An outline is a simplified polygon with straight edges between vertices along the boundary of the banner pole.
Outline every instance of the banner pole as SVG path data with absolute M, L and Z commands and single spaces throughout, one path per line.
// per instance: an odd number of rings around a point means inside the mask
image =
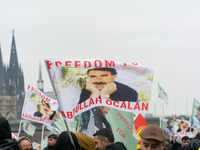
M 67 129 L 67 133 L 69 136 L 71 142 L 74 146 L 75 150 L 76 149 L 75 145 L 70 132 L 68 125 L 66 120 L 64 118 L 64 121 L 66 125 Z
M 44 125 L 42 125 L 42 129 L 41 142 L 41 149 L 43 149 L 42 144 L 44 131 Z
M 20 122 L 18 131 L 18 135 L 17 137 L 18 139 L 21 131 L 21 125 L 22 119 L 21 117 Z

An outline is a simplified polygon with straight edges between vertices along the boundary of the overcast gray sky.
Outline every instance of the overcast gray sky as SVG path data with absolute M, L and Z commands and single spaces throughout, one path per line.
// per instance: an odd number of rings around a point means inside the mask
M 42 71 L 45 91 L 52 91 L 51 85 L 43 59 L 48 58 L 98 58 L 126 62 L 136 62 L 144 64 L 154 69 L 154 80 L 152 90 L 151 113 L 163 114 L 162 109 L 153 110 L 155 103 L 164 105 L 164 115 L 170 115 L 174 113 L 181 114 L 191 114 L 193 97 L 200 101 L 200 73 L 199 69 L 200 47 L 200 18 L 200 0 L 194 0 L 122 0 L 83 0 L 70 1 L 68 0 L 50 0 L 46 1 L 36 0 L 32 1 L 22 0 L 0 0 L 0 40 L 2 53 L 4 62 L 8 64 L 10 56 L 12 34 L 12 30 L 15 29 L 15 37 L 17 49 L 18 59 L 24 71 L 25 81 L 25 90 L 28 84 L 36 86 L 39 70 L 39 59 L 41 59 Z M 157 88 L 157 81 L 164 88 L 169 98 L 169 102 L 168 106 L 158 99 Z M 174 101 L 177 102 L 174 108 Z

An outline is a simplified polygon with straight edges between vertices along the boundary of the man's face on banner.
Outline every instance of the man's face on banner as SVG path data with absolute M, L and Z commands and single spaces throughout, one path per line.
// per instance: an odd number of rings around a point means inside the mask
M 110 71 L 93 70 L 92 70 L 91 70 L 88 75 L 89 77 L 89 83 L 90 83 L 94 84 L 96 88 L 100 91 L 103 89 L 106 84 L 114 82 L 114 81 L 117 76 L 117 75 L 112 76 Z
M 27 130 L 29 126 L 28 122 L 25 127 Z
M 57 112 L 54 117 L 52 122 L 54 123 L 55 122 L 60 118 L 60 114 Z
M 42 102 L 41 109 L 47 114 L 50 110 L 51 112 L 50 107 L 49 109 L 47 105 L 43 100 Z

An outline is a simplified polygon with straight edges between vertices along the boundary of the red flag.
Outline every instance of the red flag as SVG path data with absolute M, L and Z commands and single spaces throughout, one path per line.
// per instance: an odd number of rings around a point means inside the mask
M 141 136 L 140 138 L 139 134 L 143 128 L 145 128 L 147 125 L 146 121 L 142 115 L 140 113 L 135 120 L 134 122 L 135 128 L 139 141 L 138 146 L 137 144 L 137 149 L 140 148 L 141 142 Z

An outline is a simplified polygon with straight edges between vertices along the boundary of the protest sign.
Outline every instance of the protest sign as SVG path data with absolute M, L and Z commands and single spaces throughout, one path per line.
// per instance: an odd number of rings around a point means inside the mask
M 130 112 L 141 113 L 148 113 L 149 109 L 149 104 L 151 97 L 151 89 L 153 78 L 153 70 L 149 68 L 144 65 L 137 63 L 124 63 L 107 60 L 97 59 L 57 59 L 51 58 L 45 60 L 48 72 L 55 92 L 59 103 L 61 112 L 63 117 L 67 120 L 73 120 L 75 116 L 86 111 L 98 106 L 105 106 L 116 109 Z
M 33 149 L 38 150 L 40 150 L 41 146 L 39 143 L 35 142 L 33 142 L 32 145 L 33 145 Z
M 57 101 L 52 99 L 53 98 L 48 97 L 43 93 L 32 85 L 28 85 L 24 102 L 22 113 L 21 117 L 27 120 L 29 120 L 33 121 L 47 125 L 51 124 L 54 116 L 55 115 L 58 108 L 58 104 Z
M 35 132 L 36 128 L 36 126 L 35 126 L 28 121 L 29 120 L 24 120 L 23 123 L 22 127 L 23 131 L 29 135 L 33 136 Z
M 174 119 L 173 126 L 173 132 L 174 136 L 182 135 L 186 136 L 184 135 L 191 135 L 189 136 L 194 135 L 195 137 L 196 133 L 192 132 L 195 130 L 192 128 L 191 129 L 191 125 L 188 121 L 179 119 Z

